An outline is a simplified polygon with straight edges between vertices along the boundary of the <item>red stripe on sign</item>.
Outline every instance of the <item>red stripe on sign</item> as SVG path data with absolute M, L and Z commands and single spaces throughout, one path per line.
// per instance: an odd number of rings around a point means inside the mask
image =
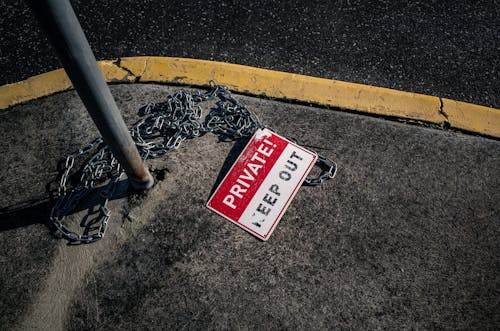
M 269 131 L 264 132 L 258 131 L 252 138 L 246 147 L 220 185 L 208 203 L 208 205 L 233 221 L 237 222 L 262 183 L 288 144 L 288 141 L 276 135 Z

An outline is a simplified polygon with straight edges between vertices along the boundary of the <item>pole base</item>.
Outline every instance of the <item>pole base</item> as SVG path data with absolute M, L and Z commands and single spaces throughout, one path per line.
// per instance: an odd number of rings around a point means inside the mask
M 135 178 L 130 176 L 129 178 L 129 182 L 134 190 L 139 191 L 144 191 L 149 189 L 153 187 L 154 185 L 154 179 L 153 177 L 147 169 L 146 171 L 146 175 L 141 178 Z

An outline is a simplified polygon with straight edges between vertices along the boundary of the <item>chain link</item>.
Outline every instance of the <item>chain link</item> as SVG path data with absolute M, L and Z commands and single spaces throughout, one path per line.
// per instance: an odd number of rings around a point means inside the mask
M 314 178 L 307 177 L 304 181 L 304 185 L 311 186 L 316 186 L 320 185 L 325 181 L 334 178 L 336 174 L 337 170 L 337 166 L 334 161 L 323 156 L 318 154 L 318 158 L 315 165 L 321 168 L 322 171 L 318 177 Z
M 168 97 L 165 102 L 148 104 L 140 108 L 139 114 L 142 118 L 131 127 L 130 132 L 141 156 L 144 160 L 158 158 L 178 148 L 184 140 L 201 136 L 209 132 L 216 134 L 222 140 L 232 140 L 252 136 L 255 131 L 263 127 L 258 118 L 234 98 L 225 86 L 212 85 L 211 89 L 204 93 L 181 90 Z M 51 211 L 50 220 L 59 236 L 74 244 L 95 242 L 104 236 L 111 213 L 107 206 L 115 191 L 124 171 L 100 137 L 71 154 L 67 156 L 62 170 L 55 203 Z M 83 234 L 78 234 L 68 229 L 64 223 L 65 216 L 71 213 L 88 194 L 95 190 L 99 191 L 99 205 L 97 219 L 87 223 Z M 322 170 L 318 178 L 306 178 L 305 184 L 312 186 L 320 185 L 326 180 L 334 177 L 336 172 L 336 163 L 320 155 L 316 163 Z M 75 164 L 75 160 L 92 152 L 96 151 L 84 165 L 78 183 L 70 189 L 70 174 Z M 200 102 L 217 99 L 216 104 L 202 121 L 203 112 Z

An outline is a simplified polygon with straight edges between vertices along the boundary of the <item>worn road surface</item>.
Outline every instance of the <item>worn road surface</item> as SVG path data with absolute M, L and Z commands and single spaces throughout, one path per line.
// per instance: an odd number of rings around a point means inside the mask
M 497 0 L 412 0 L 408 1 L 360 0 L 309 1 L 297 0 L 278 1 L 270 0 L 239 1 L 235 0 L 175 0 L 163 1 L 135 0 L 113 1 L 73 0 L 72 3 L 98 59 L 108 59 L 127 56 L 146 55 L 185 57 L 228 62 L 334 79 L 428 94 L 500 108 L 500 7 Z M 0 84 L 16 82 L 33 75 L 62 67 L 30 12 L 26 3 L 18 0 L 2 0 L 0 4 L 0 70 Z

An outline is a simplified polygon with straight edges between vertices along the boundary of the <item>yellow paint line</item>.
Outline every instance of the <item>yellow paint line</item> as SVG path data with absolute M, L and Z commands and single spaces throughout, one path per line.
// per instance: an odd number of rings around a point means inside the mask
M 192 59 L 160 57 L 134 57 L 121 59 L 120 65 L 128 70 L 138 77 L 140 82 L 176 83 L 189 85 L 206 86 L 212 81 L 229 86 L 230 90 L 247 93 L 254 95 L 263 95 L 274 98 L 296 100 L 326 106 L 342 108 L 382 115 L 400 117 L 436 123 L 442 123 L 445 119 L 440 112 L 440 100 L 436 97 L 413 93 L 404 92 L 383 88 L 307 76 L 226 63 Z
M 451 127 L 462 129 L 467 131 L 476 132 L 495 137 L 500 137 L 500 109 L 491 108 L 469 103 L 462 102 L 443 98 L 443 112 L 447 117 Z
M 14 105 L 65 90 L 70 89 L 72 85 L 63 69 L 60 69 L 31 77 L 23 81 L 11 84 L 0 86 L 0 109 L 4 109 Z
M 5 109 L 11 106 L 49 95 L 59 92 L 71 89 L 72 85 L 64 70 L 59 69 L 49 72 L 31 77 L 23 81 L 11 84 L 0 86 L 0 109 Z M 130 73 L 119 67 L 112 61 L 99 61 L 99 66 L 104 77 L 107 82 L 132 82 L 136 79 Z
M 421 94 L 400 91 L 384 88 L 282 72 L 234 64 L 193 59 L 162 57 L 131 57 L 119 59 L 121 61 L 100 61 L 99 65 L 107 82 L 130 83 L 134 82 L 173 83 L 200 86 L 208 86 L 212 81 L 226 85 L 233 91 L 282 99 L 292 100 L 325 106 L 352 110 L 374 114 L 423 121 L 438 124 L 448 122 L 451 127 L 500 138 L 500 110 Z M 55 70 L 17 83 L 0 86 L 0 110 L 17 104 L 69 89 L 71 85 L 63 70 Z

